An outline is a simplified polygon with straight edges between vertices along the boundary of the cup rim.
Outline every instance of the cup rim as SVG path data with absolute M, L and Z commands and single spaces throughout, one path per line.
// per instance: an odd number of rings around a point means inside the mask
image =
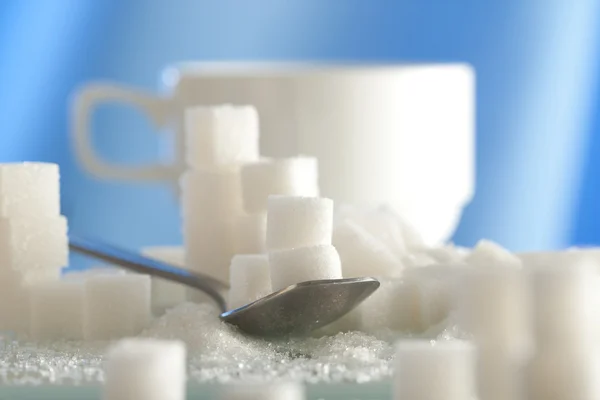
M 163 69 L 162 78 L 163 82 L 173 84 L 177 82 L 182 76 L 207 74 L 213 77 L 231 77 L 244 75 L 253 76 L 283 77 L 310 74 L 317 72 L 377 72 L 410 69 L 417 67 L 441 69 L 439 68 L 463 68 L 472 69 L 471 64 L 464 62 L 420 62 L 395 60 L 369 61 L 355 61 L 347 60 L 343 61 L 325 60 L 283 61 L 185 61 L 172 64 Z

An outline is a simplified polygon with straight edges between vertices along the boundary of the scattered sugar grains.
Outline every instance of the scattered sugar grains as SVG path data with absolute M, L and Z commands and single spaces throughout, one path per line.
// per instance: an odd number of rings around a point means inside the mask
M 190 356 L 190 364 L 189 375 L 192 380 L 203 382 L 267 382 L 273 379 L 312 382 L 358 382 L 377 381 L 391 376 L 390 364 L 393 353 L 393 345 L 361 332 L 344 333 L 333 336 L 301 338 L 278 341 L 267 341 L 243 335 L 233 328 L 219 321 L 215 310 L 209 306 L 186 303 L 172 310 L 155 322 L 153 326 L 144 332 L 143 336 L 182 340 L 187 344 Z
M 376 336 L 360 332 L 339 333 L 331 336 L 299 338 L 276 341 L 267 341 L 246 336 L 219 320 L 216 310 L 208 304 L 184 303 L 169 311 L 142 333 L 141 337 L 184 341 L 188 351 L 188 374 L 191 381 L 201 383 L 216 383 L 294 381 L 313 383 L 322 382 L 377 382 L 392 376 L 393 343 L 400 335 L 393 336 L 386 330 Z M 103 359 L 108 341 L 89 342 L 65 341 L 42 344 L 21 343 L 6 341 L 0 351 L 0 384 L 30 385 L 35 384 L 84 384 L 104 381 Z M 433 339 L 446 340 L 458 337 L 449 328 L 424 337 Z

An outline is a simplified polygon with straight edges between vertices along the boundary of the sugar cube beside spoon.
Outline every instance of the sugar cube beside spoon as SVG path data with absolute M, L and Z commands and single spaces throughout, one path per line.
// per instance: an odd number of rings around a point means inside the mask
M 221 292 L 228 289 L 227 285 L 208 276 L 179 268 L 111 246 L 80 237 L 70 236 L 69 245 L 71 250 L 136 272 L 150 275 L 173 281 L 203 291 L 213 299 L 221 311 L 220 319 L 237 327 L 243 332 L 258 336 L 270 337 L 305 334 L 335 321 L 350 311 L 373 293 L 381 285 L 376 279 L 368 277 L 309 281 L 296 284 L 275 292 L 247 305 L 227 311 L 226 302 Z

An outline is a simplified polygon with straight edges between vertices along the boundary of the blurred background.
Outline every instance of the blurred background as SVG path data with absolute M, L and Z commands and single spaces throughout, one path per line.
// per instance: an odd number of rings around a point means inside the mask
M 515 251 L 600 244 L 600 158 L 594 155 L 600 148 L 600 0 L 506 0 L 502 1 L 436 0 L 365 1 L 359 0 L 259 0 L 245 1 L 61 0 L 35 1 L 4 0 L 0 5 L 0 122 L 0 162 L 30 160 L 60 163 L 62 174 L 62 206 L 72 232 L 95 236 L 132 248 L 181 243 L 177 203 L 171 192 L 161 184 L 133 184 L 98 181 L 83 171 L 74 158 L 69 139 L 69 106 L 73 89 L 90 80 L 111 80 L 154 91 L 159 87 L 160 70 L 171 63 L 186 60 L 320 60 L 380 62 L 418 61 L 423 62 L 454 61 L 469 62 L 477 73 L 477 174 L 475 198 L 466 210 L 453 240 L 459 245 L 472 245 L 480 238 L 490 238 Z M 95 143 L 102 155 L 112 161 L 135 164 L 153 161 L 159 156 L 160 133 L 154 134 L 148 122 L 134 111 L 109 106 L 101 108 L 94 117 Z

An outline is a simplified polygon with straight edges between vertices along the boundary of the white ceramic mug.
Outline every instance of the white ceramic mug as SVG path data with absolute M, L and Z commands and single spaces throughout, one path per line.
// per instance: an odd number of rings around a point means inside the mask
M 253 105 L 258 109 L 261 126 L 261 153 L 266 156 L 280 157 L 301 154 L 316 156 L 319 160 L 321 193 L 340 203 L 367 204 L 386 203 L 394 207 L 419 229 L 428 243 L 435 243 L 448 239 L 456 227 L 464 206 L 471 200 L 474 190 L 474 74 L 469 66 L 462 64 L 408 64 L 372 66 L 358 65 L 223 63 L 187 63 L 166 68 L 162 77 L 164 94 L 154 94 L 113 84 L 93 83 L 81 89 L 75 98 L 73 136 L 77 156 L 84 167 L 97 176 L 108 179 L 176 181 L 185 169 L 183 120 L 184 110 L 189 106 L 228 103 Z M 157 127 L 172 126 L 175 154 L 171 163 L 137 168 L 114 165 L 98 157 L 91 143 L 90 119 L 95 107 L 102 102 L 123 102 L 140 108 Z

